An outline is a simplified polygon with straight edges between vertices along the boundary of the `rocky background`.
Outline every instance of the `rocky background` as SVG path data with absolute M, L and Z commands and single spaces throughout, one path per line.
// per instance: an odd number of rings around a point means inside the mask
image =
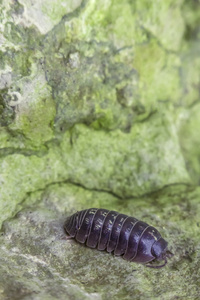
M 179 299 L 200 299 L 200 108 L 200 0 L 166 0 L 162 1 L 132 0 L 0 0 L 0 228 L 0 299 L 35 299 L 39 300 L 64 299 L 103 299 L 160 299 L 164 300 Z M 169 249 L 176 254 L 163 269 L 149 269 L 139 264 L 129 263 L 118 257 L 82 246 L 73 241 L 66 241 L 63 226 L 65 218 L 76 211 L 91 207 L 98 207 L 116 210 L 133 216 L 155 226 L 169 243 Z

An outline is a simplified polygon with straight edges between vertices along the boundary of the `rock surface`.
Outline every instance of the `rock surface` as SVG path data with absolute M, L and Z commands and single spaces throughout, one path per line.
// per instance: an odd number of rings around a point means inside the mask
M 94 0 L 61 1 L 49 0 L 42 1 L 0 0 L 0 223 L 1 228 L 0 247 L 0 299 L 134 299 L 200 299 L 200 199 L 200 163 L 199 140 L 200 106 L 199 101 L 200 77 L 200 1 L 168 0 L 150 2 L 145 0 L 128 1 Z M 88 207 L 99 207 L 117 210 L 143 220 L 159 229 L 169 243 L 170 248 L 175 255 L 164 269 L 152 270 L 99 251 L 89 249 L 66 239 L 62 224 L 67 215 Z

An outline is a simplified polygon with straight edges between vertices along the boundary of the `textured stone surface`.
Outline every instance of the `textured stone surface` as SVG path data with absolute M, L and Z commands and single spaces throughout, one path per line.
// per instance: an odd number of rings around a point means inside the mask
M 12 1 L 0 0 L 0 225 L 2 229 L 0 257 L 0 299 L 133 299 L 165 299 L 186 298 L 199 299 L 199 249 L 199 192 L 200 172 L 199 131 L 200 109 L 199 105 L 200 71 L 200 2 L 179 0 L 152 1 L 140 0 L 133 1 L 109 0 L 56 1 L 52 0 L 38 1 Z M 93 251 L 62 239 L 62 223 L 67 214 L 86 207 L 103 207 L 122 211 L 157 226 L 168 240 L 175 256 L 164 270 L 150 270 L 97 251 Z
M 199 203 L 200 190 L 191 193 L 185 189 L 169 189 L 146 198 L 130 199 L 124 202 L 105 192 L 88 191 L 72 184 L 56 184 L 48 187 L 45 191 L 34 193 L 25 200 L 30 205 L 19 212 L 12 220 L 4 222 L 0 244 L 0 270 L 1 276 L 0 283 L 2 299 L 8 299 L 4 295 L 13 299 L 127 299 L 175 299 L 183 298 L 198 299 L 199 295 L 200 257 L 199 227 L 200 201 Z M 141 265 L 131 263 L 107 253 L 85 247 L 72 240 L 66 240 L 63 230 L 63 223 L 67 215 L 86 207 L 97 207 L 114 208 L 119 211 L 136 216 L 155 226 L 169 242 L 170 249 L 175 255 L 164 269 L 157 270 L 149 269 Z

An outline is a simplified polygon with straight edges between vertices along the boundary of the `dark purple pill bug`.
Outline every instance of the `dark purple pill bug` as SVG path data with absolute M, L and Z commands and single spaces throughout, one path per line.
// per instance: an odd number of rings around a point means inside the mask
M 90 208 L 90 209 L 79 211 L 68 217 L 64 225 L 64 229 L 69 236 L 91 248 L 96 248 L 99 250 L 105 250 L 108 252 L 113 252 L 114 255 L 121 256 L 126 260 L 139 263 L 146 264 L 147 267 L 158 268 L 164 267 L 167 263 L 167 259 L 174 255 L 167 249 L 168 243 L 162 238 L 158 230 L 144 222 L 140 221 L 133 217 L 130 217 L 124 214 L 121 214 L 115 211 L 111 211 L 104 209 Z M 152 262 L 164 260 L 164 264 L 156 265 L 151 264 Z

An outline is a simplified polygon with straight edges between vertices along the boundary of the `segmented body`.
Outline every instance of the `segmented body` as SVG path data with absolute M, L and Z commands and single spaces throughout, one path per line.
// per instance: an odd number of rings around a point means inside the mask
M 163 267 L 166 263 L 166 257 L 169 257 L 169 252 L 167 249 L 167 243 L 161 236 L 158 230 L 144 222 L 132 217 L 117 212 L 104 209 L 91 208 L 89 209 L 80 211 L 67 218 L 64 226 L 65 230 L 69 236 L 75 238 L 75 240 L 91 248 L 96 248 L 99 250 L 105 250 L 108 252 L 113 252 L 116 256 L 122 256 L 125 260 L 146 264 L 155 260 L 165 260 L 165 264 L 161 266 L 155 266 L 158 267 Z

